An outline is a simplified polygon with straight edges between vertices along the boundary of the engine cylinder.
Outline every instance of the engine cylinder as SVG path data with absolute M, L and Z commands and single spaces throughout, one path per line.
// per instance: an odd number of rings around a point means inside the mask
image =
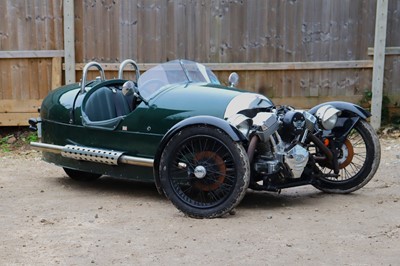
M 300 135 L 304 132 L 306 123 L 305 118 L 302 112 L 298 111 L 289 111 L 285 113 L 285 114 L 282 121 L 283 121 L 283 126 L 279 132 L 282 138 L 285 142 L 291 142 L 293 138 L 294 138 L 299 135 Z

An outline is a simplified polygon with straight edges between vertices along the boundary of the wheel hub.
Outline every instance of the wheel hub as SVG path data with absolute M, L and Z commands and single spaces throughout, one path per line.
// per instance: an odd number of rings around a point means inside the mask
M 226 171 L 226 167 L 224 162 L 222 158 L 216 153 L 212 151 L 203 151 L 195 154 L 195 159 L 198 165 L 194 169 L 193 173 L 197 180 L 194 186 L 199 189 L 203 191 L 212 191 L 220 187 L 223 183 L 225 179 Z
M 352 145 L 350 141 L 347 138 L 346 140 L 341 147 L 341 151 L 339 159 L 338 157 L 339 169 L 342 169 L 349 165 L 352 162 L 354 154 L 354 150 Z
M 194 169 L 194 173 L 195 177 L 199 179 L 203 179 L 206 176 L 207 172 L 206 168 L 204 166 L 200 165 L 198 166 Z

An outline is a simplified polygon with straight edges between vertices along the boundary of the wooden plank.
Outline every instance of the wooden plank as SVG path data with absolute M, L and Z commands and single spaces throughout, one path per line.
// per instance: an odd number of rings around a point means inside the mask
M 21 82 L 23 81 L 21 74 L 20 68 L 21 64 L 15 64 L 15 63 L 11 65 L 10 70 L 10 74 L 11 86 L 6 89 L 11 90 L 11 99 L 21 99 L 21 88 L 22 86 Z
M 385 55 L 400 55 L 400 47 L 386 47 L 385 50 Z M 374 47 L 368 47 L 368 54 L 369 56 L 373 56 L 374 54 Z
M 1 72 L 1 86 L 0 90 L 2 90 L 2 98 L 5 99 L 12 99 L 12 87 L 13 85 L 11 72 L 12 66 L 12 60 L 6 60 L 1 62 L 1 68 L 0 66 Z
M 52 60 L 51 82 L 51 89 L 54 89 L 60 87 L 62 83 L 62 58 L 60 57 L 54 57 Z
M 271 63 L 205 63 L 205 65 L 213 70 L 218 71 L 225 71 L 244 70 L 248 71 L 269 70 L 295 70 L 340 69 L 353 69 L 372 68 L 373 62 L 372 60 L 354 60 L 352 61 L 332 61 L 310 62 L 293 62 Z M 118 63 L 100 63 L 105 71 L 117 71 L 120 64 Z M 144 71 L 149 69 L 159 64 L 151 63 L 138 64 L 140 70 Z M 85 63 L 76 63 L 76 70 L 83 70 Z M 127 65 L 126 70 L 128 71 L 134 69 Z M 65 65 L 63 65 L 63 69 L 65 69 Z M 95 70 L 94 68 L 89 70 Z
M 384 73 L 385 54 L 386 38 L 387 18 L 388 4 L 388 0 L 378 0 L 377 2 L 375 30 L 374 51 L 373 75 L 372 80 L 372 90 L 371 111 L 372 115 L 371 120 L 371 124 L 374 129 L 377 130 L 381 127 L 381 112 L 383 95 L 382 94 L 383 89 Z
M 371 60 L 354 60 L 352 61 L 334 61 L 296 62 L 262 63 L 228 63 L 224 64 L 220 63 L 212 64 L 214 63 L 204 64 L 214 70 L 302 70 L 341 69 L 366 68 L 371 68 L 373 61 Z
M 1 62 L 0 67 L 0 99 L 6 98 L 6 91 L 8 91 L 9 83 L 8 84 L 9 76 L 9 71 L 8 64 L 5 64 L 5 62 Z M 1 19 L 0 17 L 0 21 L 1 23 Z M 1 4 L 0 6 L 1 8 Z
M 29 64 L 29 59 L 23 59 L 20 61 L 22 61 L 20 65 L 19 63 L 19 69 L 20 81 L 19 79 L 20 84 L 18 89 L 20 90 L 20 95 L 21 95 L 19 99 L 29 99 L 31 98 L 30 93 L 30 88 L 29 90 L 30 84 L 28 83 L 29 81 L 29 75 L 30 71 Z M 14 88 L 12 89 L 16 89 L 18 88 Z
M 38 113 L 37 112 L 34 112 L 30 113 L 0 113 L 0 127 L 3 126 L 27 126 L 29 118 L 34 118 L 38 117 Z
M 121 20 L 120 26 L 119 39 L 119 45 L 121 46 L 121 50 L 119 56 L 119 60 L 122 61 L 128 55 L 133 58 L 137 58 L 137 49 L 138 41 L 139 37 L 137 31 L 138 17 L 138 13 L 137 9 L 138 9 L 137 1 L 126 1 L 120 4 L 121 16 L 120 20 Z
M 74 0 L 64 0 L 64 38 L 65 60 L 65 83 L 68 84 L 76 82 L 75 69 L 75 40 L 74 17 Z
M 0 100 L 0 113 L 17 113 L 36 112 L 38 108 L 40 108 L 42 101 L 42 99 L 30 99 L 22 100 L 6 99 L 2 99 L 4 100 Z
M 368 47 L 369 39 L 369 35 L 365 33 L 369 27 L 368 23 L 362 23 L 362 22 L 367 20 L 368 14 L 368 8 L 369 4 L 368 1 L 356 1 L 359 5 L 357 19 L 358 29 L 355 35 L 359 37 L 354 40 L 356 44 L 357 49 L 355 50 L 355 54 L 356 58 L 361 59 L 367 58 L 367 56 L 365 53 L 365 47 Z
M 8 19 L 7 18 L 6 23 L 7 21 L 6 32 L 10 33 L 14 33 L 12 34 L 6 34 L 8 35 L 5 42 L 2 41 L 2 50 L 7 50 L 16 49 L 12 46 L 16 46 L 17 43 L 18 45 L 18 27 L 17 29 L 18 24 L 18 20 L 12 19 Z M 6 6 L 7 13 L 3 14 L 8 17 L 13 18 L 17 18 L 19 17 L 18 13 L 18 9 L 17 5 L 20 4 L 15 1 L 7 1 L 7 8 Z M 20 30 L 23 31 L 23 29 L 21 26 Z
M 275 98 L 271 98 L 274 104 L 277 105 L 289 105 L 299 109 L 309 109 L 319 104 L 324 102 L 335 101 L 344 101 L 353 103 L 357 103 L 361 100 L 362 96 L 358 95 L 359 96 L 335 96 L 313 97 L 293 97 Z
M 0 59 L 8 59 L 27 58 L 46 58 L 59 57 L 63 57 L 64 55 L 64 50 L 22 50 L 18 51 L 0 51 Z
M 86 48 L 84 44 L 85 43 L 84 38 L 84 29 L 85 27 L 83 26 L 85 22 L 84 19 L 84 12 L 83 8 L 84 2 L 75 5 L 74 10 L 74 14 L 75 18 L 74 21 L 75 41 L 75 46 L 80 48 L 75 50 L 75 59 L 77 62 L 86 61 L 84 58 L 84 54 L 86 53 Z
M 36 85 L 37 90 L 39 91 L 39 98 L 44 98 L 48 93 L 51 89 L 51 71 L 52 67 L 51 62 L 50 60 L 38 60 L 37 65 L 38 63 L 38 81 Z
M 60 47 L 64 49 L 64 38 L 63 34 L 60 34 L 63 28 L 64 19 L 63 18 L 63 2 L 61 1 L 49 1 L 52 3 L 53 7 L 52 13 L 53 13 L 55 18 L 57 18 L 52 21 L 53 25 L 53 29 L 54 28 L 52 32 L 53 34 L 53 38 L 54 46 L 56 47 Z
M 29 93 L 30 99 L 38 99 L 39 97 L 39 90 L 37 86 L 39 77 L 38 72 L 38 68 L 37 59 L 32 59 L 32 58 L 27 60 L 28 62 L 28 66 L 29 70 L 28 75 L 24 78 L 26 79 L 28 83 Z

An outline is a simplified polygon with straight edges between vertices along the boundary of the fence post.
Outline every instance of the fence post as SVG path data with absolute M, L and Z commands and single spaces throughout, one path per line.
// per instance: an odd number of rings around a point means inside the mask
M 385 57 L 386 35 L 387 22 L 388 0 L 378 0 L 376 10 L 375 34 L 374 47 L 373 69 L 372 82 L 372 90 L 371 111 L 372 115 L 371 120 L 371 124 L 374 129 L 377 130 L 381 127 L 381 114 L 383 94 L 382 93 L 383 89 L 384 71 Z
M 64 0 L 64 35 L 65 67 L 65 80 L 66 84 L 68 84 L 76 82 L 75 71 L 75 39 L 74 22 L 75 24 L 74 17 L 74 0 Z

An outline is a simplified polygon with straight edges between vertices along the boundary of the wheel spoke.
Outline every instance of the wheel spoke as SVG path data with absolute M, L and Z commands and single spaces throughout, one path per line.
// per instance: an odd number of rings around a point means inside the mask
M 213 192 L 215 191 L 209 191 L 208 194 L 213 201 L 218 201 L 220 198 Z
M 348 137 L 348 138 L 343 144 L 342 148 L 343 150 L 339 152 L 340 156 L 349 156 L 347 157 L 337 158 L 340 160 L 339 165 L 340 169 L 338 178 L 332 177 L 327 177 L 323 178 L 334 182 L 338 181 L 340 182 L 349 180 L 355 177 L 363 168 L 366 162 L 367 158 L 367 149 L 365 141 L 363 137 L 360 133 L 358 128 L 356 126 L 351 132 Z M 319 167 L 324 174 L 329 174 L 333 173 L 332 167 L 328 165 L 324 165 Z M 349 162 L 348 158 L 352 158 Z M 343 165 L 340 167 L 341 162 Z

